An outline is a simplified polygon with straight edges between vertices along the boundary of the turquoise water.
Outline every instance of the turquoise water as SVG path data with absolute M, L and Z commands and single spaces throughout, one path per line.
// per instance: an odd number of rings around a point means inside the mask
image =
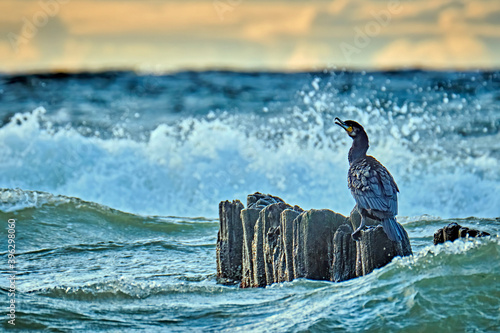
M 186 331 L 295 331 L 329 332 L 334 331 L 403 331 L 407 332 L 444 331 L 494 332 L 500 330 L 500 221 L 496 219 L 441 220 L 427 217 L 401 219 L 410 237 L 415 255 L 409 258 L 401 258 L 367 276 L 340 283 L 304 280 L 273 285 L 267 288 L 243 289 L 216 284 L 215 245 L 219 221 L 212 219 L 132 215 L 83 201 L 38 194 L 38 204 L 0 215 L 0 219 L 16 218 L 17 293 L 16 328 L 91 331 L 107 330 Z M 432 245 L 433 231 L 452 221 L 471 227 L 486 230 L 497 236 L 480 239 L 462 240 L 437 246 Z M 4 285 L 8 277 L 2 276 L 2 303 L 7 299 Z M 2 192 L 2 201 L 8 196 L 21 195 L 7 190 Z M 4 320 L 1 326 L 6 329 L 11 326 Z M 7 232 L 3 228 L 0 237 L 6 238 Z
M 16 328 L 25 330 L 78 331 L 245 331 L 309 331 L 500 332 L 500 196 L 500 106 L 500 78 L 498 72 L 402 72 L 333 72 L 288 74 L 276 73 L 190 72 L 156 76 L 124 72 L 60 75 L 0 75 L 0 222 L 0 251 L 4 265 L 0 285 L 0 306 L 5 312 L 2 330 L 11 328 L 7 316 L 9 297 L 7 220 L 16 219 Z M 341 283 L 299 280 L 258 289 L 241 289 L 216 284 L 215 246 L 218 228 L 217 211 L 219 200 L 244 199 L 248 193 L 259 191 L 279 196 L 305 209 L 328 208 L 348 215 L 354 204 L 346 182 L 349 139 L 332 121 L 336 117 L 358 120 L 367 130 L 371 142 L 370 152 L 391 171 L 400 189 L 398 218 L 410 235 L 414 256 L 398 259 L 369 275 Z M 451 222 L 491 233 L 491 237 L 461 240 L 437 246 L 432 245 L 433 232 Z

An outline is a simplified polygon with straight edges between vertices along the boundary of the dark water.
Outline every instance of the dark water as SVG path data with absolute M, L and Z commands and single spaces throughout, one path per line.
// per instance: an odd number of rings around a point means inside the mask
M 245 73 L 207 72 L 155 76 L 121 72 L 69 75 L 0 76 L 0 214 L 3 263 L 0 302 L 5 314 L 1 329 L 8 329 L 7 220 L 16 219 L 16 328 L 61 331 L 260 331 L 311 331 L 500 332 L 500 195 L 500 78 L 498 72 L 404 72 Z M 415 256 L 399 259 L 367 276 L 341 283 L 300 280 L 259 289 L 244 290 L 215 284 L 215 244 L 218 230 L 217 203 L 227 199 L 245 199 L 246 194 L 256 191 L 272 193 L 304 208 L 329 208 L 347 215 L 354 204 L 346 185 L 348 137 L 332 124 L 335 117 L 359 120 L 366 127 L 371 141 L 370 152 L 388 167 L 399 185 L 400 220 L 409 233 Z M 490 232 L 493 236 L 432 246 L 432 233 L 451 222 Z

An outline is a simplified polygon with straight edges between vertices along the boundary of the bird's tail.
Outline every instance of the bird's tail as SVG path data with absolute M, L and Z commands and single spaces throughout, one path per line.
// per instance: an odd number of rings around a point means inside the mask
M 405 232 L 402 226 L 398 223 L 394 217 L 390 218 L 386 218 L 382 220 L 382 225 L 385 232 L 390 240 L 395 241 L 401 241 L 404 237 L 405 239 Z

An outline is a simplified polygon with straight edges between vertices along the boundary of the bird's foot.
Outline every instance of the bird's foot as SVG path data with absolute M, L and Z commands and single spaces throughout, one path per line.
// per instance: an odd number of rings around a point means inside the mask
M 359 229 L 357 230 L 351 234 L 353 240 L 356 241 L 360 241 L 361 237 L 361 229 Z
M 365 220 L 365 213 L 364 215 L 362 211 L 360 211 L 361 218 L 361 222 L 359 226 L 351 235 L 354 241 L 359 241 L 361 237 L 361 230 L 365 228 L 366 225 Z

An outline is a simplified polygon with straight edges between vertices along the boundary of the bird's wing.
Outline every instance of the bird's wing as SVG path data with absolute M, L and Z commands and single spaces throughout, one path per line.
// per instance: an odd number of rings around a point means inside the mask
M 397 196 L 398 188 L 393 178 L 384 166 L 374 158 L 370 156 L 354 164 L 350 168 L 348 176 L 348 185 L 355 200 L 359 208 L 369 209 L 384 212 L 390 212 L 393 216 L 397 215 L 398 210 L 397 203 Z

